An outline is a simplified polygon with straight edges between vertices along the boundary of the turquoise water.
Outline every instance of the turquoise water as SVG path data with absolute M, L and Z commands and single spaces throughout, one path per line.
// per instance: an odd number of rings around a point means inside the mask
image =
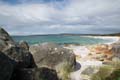
M 46 36 L 13 36 L 13 39 L 17 42 L 21 41 L 22 40 L 27 41 L 31 46 L 31 44 L 35 44 L 47 42 L 52 42 L 60 44 L 74 44 L 87 45 L 94 44 L 103 43 L 110 42 L 113 40 L 107 39 L 94 38 L 90 37 L 76 36 L 71 36 L 57 35 L 48 35 Z

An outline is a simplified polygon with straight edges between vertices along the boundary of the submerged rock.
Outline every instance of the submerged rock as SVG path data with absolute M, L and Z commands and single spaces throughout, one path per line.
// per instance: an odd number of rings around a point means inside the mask
M 76 63 L 75 56 L 72 51 L 69 50 L 64 48 L 61 46 L 57 44 L 51 43 L 44 43 L 40 45 L 34 45 L 30 47 L 30 50 L 33 55 L 33 56 L 38 67 L 49 67 L 53 69 L 55 69 L 55 66 L 61 63 L 66 62 L 67 62 L 74 67 L 74 66 Z

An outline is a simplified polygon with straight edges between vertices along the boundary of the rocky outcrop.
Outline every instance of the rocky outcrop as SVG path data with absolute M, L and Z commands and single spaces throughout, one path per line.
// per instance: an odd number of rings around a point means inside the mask
M 0 51 L 1 51 L 8 46 L 16 45 L 15 44 L 15 42 L 13 40 L 6 31 L 2 28 L 0 28 Z
M 15 72 L 21 70 L 19 69 L 28 68 L 36 68 L 36 66 L 34 62 L 34 60 L 31 53 L 29 51 L 28 47 L 26 45 L 28 44 L 24 42 L 20 43 L 20 45 L 16 44 L 9 35 L 4 29 L 0 28 L 0 80 L 10 80 L 10 78 L 11 78 L 15 75 L 19 75 L 13 72 Z
M 9 35 L 4 29 L 0 28 L 0 80 L 59 80 L 57 74 L 55 67 L 59 64 L 62 63 L 67 62 L 73 68 L 76 63 L 75 56 L 76 55 L 72 54 L 72 51 L 68 50 L 57 44 L 51 43 L 46 43 L 39 45 L 35 46 L 31 46 L 29 50 L 29 44 L 28 46 L 27 42 L 22 41 L 18 44 L 14 41 L 13 40 Z
M 4 54 L 5 54 L 11 59 L 15 61 L 16 63 L 17 68 L 31 68 L 35 67 L 34 59 L 33 58 L 31 53 L 27 50 L 23 49 L 20 47 L 17 46 L 13 47 L 11 46 L 3 50 Z
M 68 62 L 73 68 L 76 63 L 75 56 L 72 51 L 69 50 L 64 48 L 63 47 L 58 45 L 59 44 L 51 43 L 44 43 L 40 45 L 35 45 L 30 47 L 30 51 L 33 55 L 35 62 L 36 63 L 38 67 L 48 67 L 54 69 L 56 68 L 54 67 L 61 63 L 66 62 Z
M 0 80 L 10 80 L 12 73 L 14 69 L 14 61 L 12 61 L 9 57 L 4 54 L 5 53 L 0 52 Z
M 120 58 L 120 41 L 119 41 L 115 43 L 114 43 L 110 46 L 112 46 L 112 52 L 116 58 L 117 57 Z

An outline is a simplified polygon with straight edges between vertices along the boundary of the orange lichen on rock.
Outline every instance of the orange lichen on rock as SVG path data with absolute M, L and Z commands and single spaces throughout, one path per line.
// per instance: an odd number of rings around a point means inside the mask
M 113 54 L 112 47 L 111 45 L 103 44 L 99 45 L 97 45 L 91 48 L 90 51 L 95 53 L 96 54 L 104 54 L 109 56 Z

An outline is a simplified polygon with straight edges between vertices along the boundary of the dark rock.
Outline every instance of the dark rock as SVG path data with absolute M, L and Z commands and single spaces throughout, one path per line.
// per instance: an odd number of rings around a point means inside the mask
M 27 42 L 23 41 L 22 40 L 19 44 L 20 47 L 24 49 L 29 50 L 29 46 Z
M 32 68 L 27 68 L 19 69 L 14 72 L 16 74 L 14 74 L 12 79 L 10 80 L 58 80 L 57 74 L 55 70 L 50 69 L 43 67 L 41 68 L 36 68 L 30 69 Z
M 33 68 L 24 68 L 20 69 L 17 69 L 15 70 L 13 75 L 12 76 L 11 80 L 35 80 L 35 75 L 34 77 L 35 71 L 35 69 Z
M 29 51 L 16 46 L 17 47 L 9 47 L 5 49 L 4 50 L 3 52 L 11 59 L 15 61 L 16 63 L 16 67 L 19 68 L 31 68 L 35 67 L 35 65 L 34 60 L 32 55 Z
M 0 52 L 0 80 L 10 80 L 11 76 L 13 72 L 14 66 L 14 60 L 13 62 L 10 58 L 9 60 L 9 57 L 4 54 L 5 53 Z
M 57 74 L 55 70 L 50 69 L 43 67 L 44 68 L 40 68 L 36 69 L 35 76 L 35 80 L 59 80 Z
M 40 45 L 35 45 L 30 47 L 30 50 L 33 55 L 33 56 L 38 67 L 45 67 L 43 66 L 48 67 L 49 67 L 53 69 L 54 69 L 56 65 L 61 64 L 59 63 L 67 62 L 74 67 L 76 63 L 75 56 L 72 51 L 69 50 L 64 48 L 61 46 L 57 44 L 51 43 L 44 43 Z

